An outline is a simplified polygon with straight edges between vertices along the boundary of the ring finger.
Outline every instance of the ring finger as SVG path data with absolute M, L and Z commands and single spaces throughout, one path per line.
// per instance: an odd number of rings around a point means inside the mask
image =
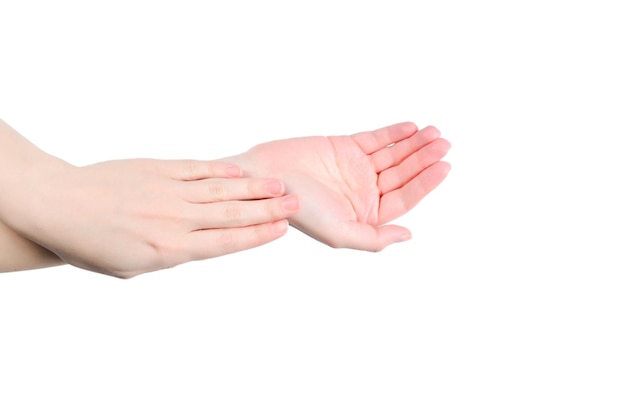
M 226 201 L 193 205 L 193 214 L 190 213 L 189 219 L 193 219 L 195 226 L 193 230 L 221 228 L 240 227 L 271 222 L 293 216 L 300 210 L 300 201 L 297 195 L 288 195 L 276 198 L 242 201 Z

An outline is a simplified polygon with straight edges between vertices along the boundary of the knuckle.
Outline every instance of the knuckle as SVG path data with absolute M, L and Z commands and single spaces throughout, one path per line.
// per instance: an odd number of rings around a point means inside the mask
M 203 178 L 206 174 L 202 168 L 201 164 L 194 160 L 185 160 L 183 163 L 183 173 L 186 179 L 196 179 Z
M 218 200 L 225 200 L 226 192 L 225 188 L 223 184 L 218 182 L 210 182 L 207 184 L 208 198 L 213 201 Z
M 195 169 L 194 168 L 193 162 L 190 160 L 183 160 L 185 161 L 181 161 L 181 175 L 183 179 L 187 179 L 192 178 Z
M 226 204 L 226 205 L 224 209 L 224 218 L 229 221 L 235 221 L 239 220 L 242 216 L 242 210 L 241 205 L 233 202 Z
M 218 236 L 217 241 L 218 247 L 222 249 L 226 253 L 234 251 L 238 246 L 239 241 L 236 234 L 231 230 L 222 230 Z
M 248 179 L 247 182 L 247 191 L 250 196 L 258 196 L 262 194 L 261 191 L 261 186 L 253 179 Z

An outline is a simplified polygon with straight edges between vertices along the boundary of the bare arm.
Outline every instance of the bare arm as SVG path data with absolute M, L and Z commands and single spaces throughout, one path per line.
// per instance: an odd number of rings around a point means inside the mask
M 220 162 L 189 160 L 163 160 L 141 159 L 110 161 L 83 167 L 77 167 L 43 152 L 6 124 L 0 120 L 0 242 L 3 246 L 0 271 L 41 267 L 66 262 L 85 269 L 125 278 L 191 261 L 215 257 L 261 245 L 282 236 L 287 230 L 287 218 L 299 211 L 299 198 L 293 195 L 286 195 L 283 181 L 270 178 L 243 178 L 238 166 Z M 41 245 L 29 244 L 26 240 Z
M 0 205 L 0 243 L 13 246 L 6 254 L 24 254 L 21 258 L 0 257 L 0 271 L 18 266 L 33 268 L 65 261 L 90 269 L 124 277 L 194 259 L 205 258 L 256 246 L 276 238 L 285 232 L 285 217 L 295 226 L 314 238 L 331 246 L 378 251 L 390 244 L 411 238 L 408 229 L 387 223 L 409 211 L 445 178 L 450 166 L 442 160 L 451 145 L 432 126 L 419 131 L 412 123 L 397 124 L 374 131 L 345 136 L 295 138 L 261 144 L 241 155 L 223 159 L 222 163 L 172 162 L 145 160 L 109 162 L 79 169 L 41 152 L 0 121 L 0 149 L 11 151 L 0 155 L 0 190 L 4 191 Z M 224 171 L 227 162 L 242 167 L 246 175 L 283 179 L 287 192 L 299 194 L 303 202 L 293 196 L 279 198 L 286 190 L 269 192 L 267 180 L 243 179 L 217 180 L 213 177 L 229 177 Z M 213 205 L 227 199 L 266 199 L 269 203 L 249 202 L 224 206 Z M 59 259 L 44 249 L 23 239 L 28 238 L 59 254 Z M 46 188 L 38 194 L 37 184 L 46 184 Z M 189 211 L 203 206 L 204 213 Z M 224 181 L 246 181 L 236 185 Z M 172 225 L 185 226 L 181 231 Z M 142 241 L 148 248 L 136 245 Z
M 19 234 L 5 223 L 5 209 L 11 205 L 10 200 L 18 198 L 16 195 L 19 189 L 24 187 L 19 185 L 22 179 L 26 178 L 25 173 L 31 167 L 45 167 L 56 164 L 62 164 L 62 162 L 44 153 L 18 134 L 0 119 L 0 188 L 1 192 L 0 203 L 0 272 L 5 272 L 39 268 L 59 265 L 64 263 L 60 258 L 50 251 Z
M 60 258 L 50 251 L 21 236 L 2 222 L 0 222 L 0 272 L 9 272 L 32 269 L 56 266 L 64 263 Z

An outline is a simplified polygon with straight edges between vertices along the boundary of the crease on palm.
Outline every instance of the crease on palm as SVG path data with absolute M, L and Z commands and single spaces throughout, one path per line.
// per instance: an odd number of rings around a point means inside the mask
M 353 209 L 354 217 L 342 221 L 352 221 L 374 225 L 378 224 L 379 191 L 377 187 L 377 175 L 372 164 L 371 156 L 366 154 L 352 137 L 326 137 L 333 149 L 338 174 L 335 180 L 338 187 L 343 189 L 343 194 Z
M 266 174 L 283 178 L 291 192 L 298 194 L 302 200 L 302 211 L 289 220 L 293 226 L 316 239 L 334 247 L 346 247 L 370 250 L 379 250 L 391 243 L 403 240 L 408 233 L 407 228 L 391 225 L 383 225 L 407 212 L 446 176 L 447 169 L 439 168 L 424 185 L 420 184 L 421 171 L 436 171 L 429 168 L 440 160 L 447 151 L 446 145 L 430 146 L 440 135 L 434 128 L 419 138 L 417 128 L 410 124 L 399 124 L 372 132 L 361 133 L 348 136 L 308 137 L 276 141 L 263 144 L 251 150 L 255 161 L 265 160 Z M 417 166 L 414 173 L 401 165 L 406 161 Z M 410 138 L 414 142 L 397 145 Z M 418 196 L 411 196 L 413 189 L 417 190 Z M 401 136 L 393 129 L 405 132 Z

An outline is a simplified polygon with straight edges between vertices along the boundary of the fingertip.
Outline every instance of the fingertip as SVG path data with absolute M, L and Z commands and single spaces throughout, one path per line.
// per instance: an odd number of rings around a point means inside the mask
M 285 186 L 282 180 L 276 179 L 269 179 L 265 184 L 266 191 L 272 196 L 282 196 L 285 192 Z
M 451 144 L 446 140 L 441 138 L 438 138 L 433 141 L 429 143 L 426 147 L 423 148 L 424 152 L 429 154 L 431 160 L 440 161 L 447 155 L 451 148 Z
M 272 223 L 270 227 L 273 234 L 277 237 L 283 236 L 287 231 L 288 227 L 288 222 L 286 219 L 282 219 L 277 221 L 272 222 Z
M 412 239 L 412 235 L 410 231 L 407 230 L 407 231 L 401 234 L 398 238 L 396 242 L 399 242 L 397 243 L 408 241 Z
M 301 204 L 301 202 L 299 196 L 295 195 L 289 195 L 285 197 L 281 203 L 283 209 L 291 215 L 296 213 L 300 210 Z
M 375 227 L 371 225 L 367 225 L 359 224 L 359 227 L 351 230 L 349 234 L 344 237 L 344 241 L 332 247 L 339 248 L 345 247 L 377 253 L 380 252 L 392 244 L 410 239 L 410 233 L 406 228 L 396 225 L 382 225 Z
M 452 145 L 451 145 L 450 141 L 444 138 L 439 137 L 437 140 L 441 142 L 446 146 L 448 150 L 450 149 Z
M 386 225 L 379 228 L 381 235 L 386 232 L 387 236 L 388 244 L 392 244 L 404 242 L 411 240 L 412 236 L 411 231 L 404 227 L 396 225 Z
M 439 161 L 438 164 L 441 165 L 441 169 L 442 171 L 444 176 L 445 176 L 450 172 L 451 168 L 451 164 L 445 161 Z
M 426 135 L 430 138 L 435 139 L 440 138 L 441 133 L 437 127 L 430 125 L 420 131 L 421 135 Z
M 399 124 L 405 131 L 406 132 L 405 137 L 408 137 L 419 131 L 418 127 L 415 123 L 411 121 L 407 121 Z

